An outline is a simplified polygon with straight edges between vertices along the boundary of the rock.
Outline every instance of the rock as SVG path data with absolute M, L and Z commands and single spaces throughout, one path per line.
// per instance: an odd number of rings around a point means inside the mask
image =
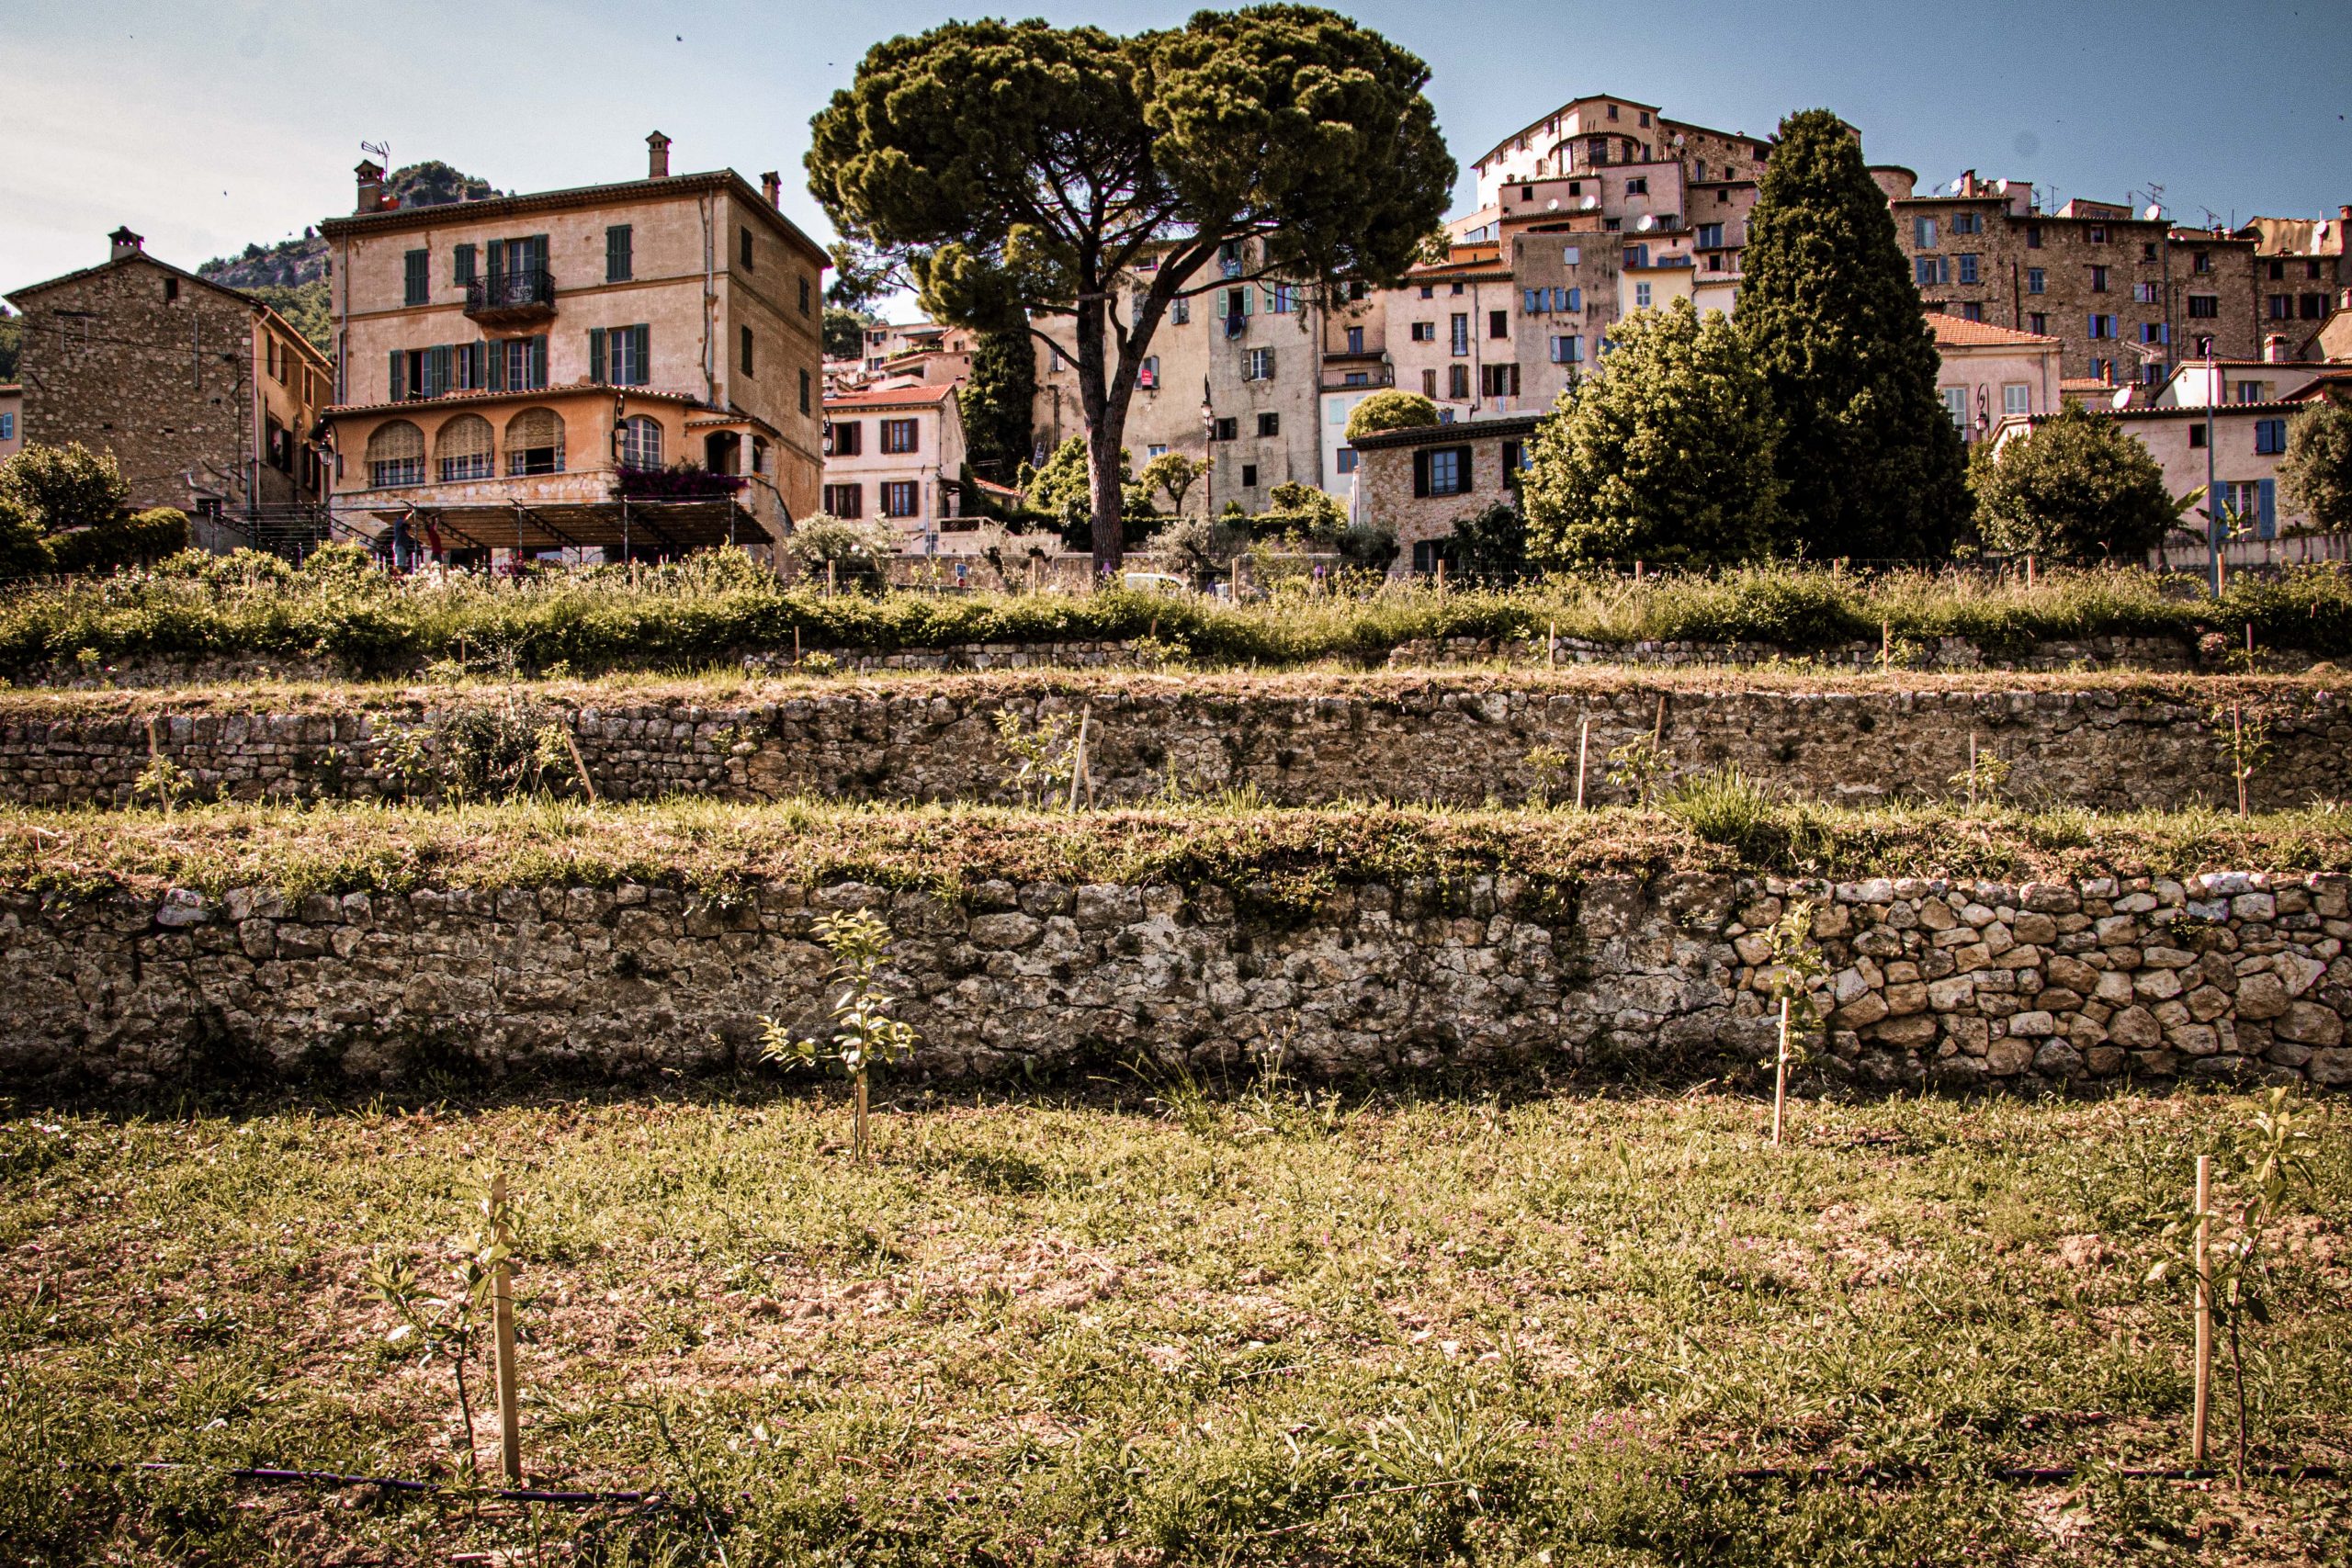
M 2068 1079 L 2081 1075 L 2085 1068 L 2085 1059 L 2082 1054 L 2070 1044 L 2060 1041 L 2053 1041 L 2040 1047 L 2033 1056 L 2034 1071 L 2044 1077 L 2061 1079 Z
M 2008 1032 L 2013 1035 L 2027 1037 L 2046 1037 L 2056 1033 L 2056 1021 L 2048 1011 L 2023 1011 L 2011 1016 L 2007 1023 Z
M 2120 1010 L 2108 1024 L 2109 1037 L 2118 1045 L 2135 1050 L 2152 1049 L 2161 1044 L 2164 1032 L 2153 1014 L 2144 1008 L 2134 1006 Z
M 173 888 L 166 892 L 155 916 L 156 923 L 168 928 L 182 928 L 206 923 L 209 919 L 209 906 L 201 894 L 187 889 Z
M 2030 1042 L 2013 1038 L 2004 1038 L 1991 1042 L 1985 1058 L 1987 1073 L 1996 1077 L 2013 1077 L 2025 1071 L 2034 1059 L 2034 1048 Z
M 2343 1043 L 2345 1034 L 2343 1020 L 2332 1010 L 2314 1003 L 2300 1001 L 2292 1004 L 2272 1027 L 2278 1038 L 2321 1049 L 2334 1048 Z

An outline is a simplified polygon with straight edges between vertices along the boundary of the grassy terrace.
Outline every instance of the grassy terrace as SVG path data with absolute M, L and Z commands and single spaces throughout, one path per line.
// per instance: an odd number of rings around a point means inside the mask
M 1770 800 L 1749 790 L 1702 780 L 1657 812 L 1523 808 L 1465 810 L 1362 803 L 1273 811 L 1240 796 L 1153 810 L 1045 813 L 987 806 L 873 807 L 802 800 L 753 807 L 690 799 L 600 807 L 540 798 L 444 810 L 343 803 L 303 808 L 236 803 L 120 812 L 0 807 L 0 886 L 70 893 L 273 886 L 293 893 L 401 890 L 418 886 L 606 886 L 629 881 L 714 893 L 752 881 L 855 881 L 949 891 L 976 877 L 1244 886 L 1270 884 L 1285 901 L 1306 903 L 1336 881 L 1512 874 L 1565 884 L 1599 870 L 1756 870 L 1828 877 L 1916 874 L 2006 878 L 2107 872 L 2179 875 L 2208 869 L 2352 870 L 2352 816 L 2337 806 L 2243 818 L 2215 811 L 2124 814 L 1917 806 L 1861 809 Z
M 473 668 L 591 673 L 615 669 L 689 670 L 795 645 L 882 651 L 973 643 L 1155 637 L 1160 652 L 1203 665 L 1381 661 L 1396 645 L 1433 637 L 1566 637 L 1612 644 L 1672 639 L 1767 642 L 1798 654 L 1890 634 L 1905 658 L 1935 637 L 1963 636 L 1996 651 L 2089 636 L 2239 637 L 2250 624 L 2260 645 L 2337 657 L 2352 653 L 2352 574 L 2323 566 L 2235 583 L 2219 605 L 2199 595 L 2192 580 L 2142 571 L 2050 572 L 2030 588 L 2017 581 L 1910 572 L 1864 581 L 1817 569 L 1762 568 L 1711 578 L 1560 578 L 1506 592 L 1449 592 L 1391 586 L 1331 599 L 1286 591 L 1270 602 L 1220 608 L 1209 601 L 1125 593 L 839 596 L 783 589 L 765 571 L 722 554 L 632 575 L 619 568 L 511 581 L 388 578 L 344 550 L 326 550 L 298 572 L 267 557 L 179 558 L 157 572 L 24 589 L 0 595 L 0 676 L 157 657 L 333 662 L 342 673 L 410 672 L 441 660 Z
M 2185 1464 L 2189 1324 L 2178 1290 L 2145 1281 L 2199 1150 L 2233 1168 L 2247 1110 L 2236 1100 L 1800 1105 L 1788 1147 L 1764 1146 L 1765 1104 L 1723 1096 L 1445 1100 L 1307 1094 L 1275 1082 L 1222 1094 L 1137 1079 L 1069 1101 L 881 1101 L 875 1167 L 852 1164 L 839 1089 L 733 1082 L 672 1098 L 480 1103 L 180 1105 L 141 1116 L 9 1112 L 0 1138 L 0 1558 L 12 1562 L 699 1562 L 2321 1563 L 2352 1554 L 2352 1492 L 2326 1482 L 2186 1484 L 2120 1478 L 2118 1466 Z M 259 1463 L 407 1477 L 463 1475 L 464 1436 L 446 1363 L 421 1365 L 364 1280 L 379 1254 L 436 1265 L 494 1156 L 520 1191 L 525 1457 L 535 1482 L 670 1492 L 672 1508 L 560 1510 L 236 1483 L 217 1467 Z M 2254 1462 L 2352 1464 L 2352 1379 L 2345 1378 L 2352 1148 L 2337 1111 L 2307 1191 L 2271 1231 L 2275 1312 L 2246 1360 Z M 2001 1466 L 2083 1466 L 2063 1483 L 1996 1480 Z M 2225 1380 L 2216 1426 L 2234 1437 Z

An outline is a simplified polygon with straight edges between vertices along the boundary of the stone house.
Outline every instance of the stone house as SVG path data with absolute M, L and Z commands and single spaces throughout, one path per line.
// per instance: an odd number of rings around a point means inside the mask
M 24 316 L 19 366 L 21 444 L 80 445 L 115 456 L 128 482 L 132 508 L 175 507 L 191 514 L 198 544 L 224 548 L 255 541 L 267 516 L 316 508 L 325 496 L 325 465 L 312 437 L 332 391 L 331 362 L 288 321 L 266 305 L 147 254 L 141 237 L 124 227 L 108 236 L 109 258 L 98 265 L 19 288 L 8 297 Z
M 320 225 L 331 250 L 332 314 L 342 370 L 332 425 L 337 513 L 383 534 L 392 548 L 521 556 L 563 547 L 649 557 L 730 543 L 763 548 L 819 506 L 821 479 L 821 276 L 827 254 L 779 212 L 780 176 L 769 173 L 756 190 L 733 170 L 671 175 L 668 138 L 653 133 L 645 179 L 438 206 L 385 209 L 378 166 L 360 164 L 357 211 Z
M 962 501 L 966 445 L 956 384 L 913 383 L 844 392 L 827 397 L 823 511 L 845 520 L 881 518 L 893 525 L 901 553 L 936 555 L 943 549 L 943 536 L 969 535 L 977 525 Z
M 1441 560 L 1453 562 L 1452 541 L 1456 523 L 1496 503 L 1519 504 L 1520 481 L 1541 417 L 1532 412 L 1452 422 L 1435 426 L 1384 432 L 1359 437 L 1352 445 L 1361 457 L 1355 478 L 1352 513 L 1355 520 L 1385 525 L 1395 530 L 1400 549 L 1393 572 L 1430 573 Z
M 2346 231 L 2352 231 L 2352 205 L 2343 205 L 2333 219 L 2281 219 L 2256 217 L 2234 231 L 2236 237 L 2254 240 L 2261 330 L 2296 340 L 2314 333 L 2340 304 L 2341 290 L 2352 283 L 2352 265 L 2346 260 Z
M 1987 438 L 2000 421 L 2054 412 L 2059 405 L 2061 345 L 2056 339 L 1933 311 L 1928 318 L 1939 356 L 1939 394 L 1965 443 Z

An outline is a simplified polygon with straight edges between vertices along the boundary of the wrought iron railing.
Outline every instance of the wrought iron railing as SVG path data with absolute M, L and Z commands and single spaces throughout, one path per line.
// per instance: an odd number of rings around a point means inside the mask
M 469 315 L 553 309 L 556 295 L 550 272 L 541 268 L 477 276 L 467 282 L 466 311 Z

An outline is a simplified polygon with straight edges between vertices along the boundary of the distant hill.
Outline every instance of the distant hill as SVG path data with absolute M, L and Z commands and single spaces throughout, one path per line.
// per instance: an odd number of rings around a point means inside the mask
M 239 255 L 210 260 L 196 269 L 199 276 L 251 295 L 276 309 L 322 350 L 328 350 L 330 334 L 326 270 L 327 244 L 314 229 L 306 228 L 301 237 L 266 247 L 252 243 Z M 439 206 L 491 198 L 502 194 L 485 181 L 435 160 L 395 170 L 386 180 L 386 189 L 402 208 Z

